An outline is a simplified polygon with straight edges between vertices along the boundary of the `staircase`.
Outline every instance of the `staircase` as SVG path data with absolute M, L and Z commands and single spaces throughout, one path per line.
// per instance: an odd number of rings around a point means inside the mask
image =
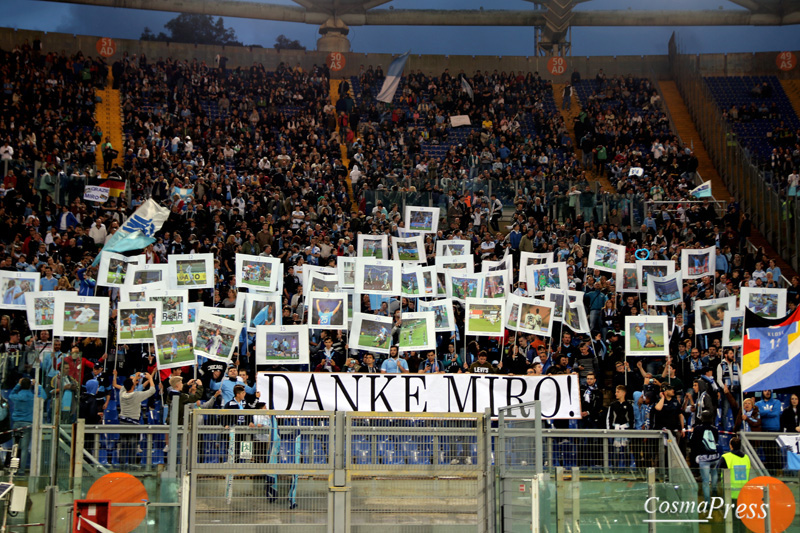
M 781 84 L 797 116 L 800 117 L 800 80 L 796 79 L 791 79 L 789 80 L 781 80 Z
M 553 84 L 553 91 L 554 99 L 564 121 L 574 148 L 576 154 L 579 150 L 578 143 L 579 139 L 576 138 L 574 124 L 575 119 L 580 113 L 581 110 L 579 98 L 573 93 L 571 106 L 569 110 L 562 109 L 564 99 L 563 92 L 565 84 Z M 585 169 L 588 180 L 598 182 L 603 189 L 609 192 L 616 192 L 610 181 L 605 177 L 600 177 L 590 168 Z
M 104 89 L 96 91 L 96 95 L 102 99 L 101 103 L 96 104 L 95 109 L 95 119 L 103 132 L 102 144 L 106 142 L 106 138 L 110 139 L 113 148 L 119 151 L 120 155 L 117 159 L 117 163 L 124 154 L 123 147 L 123 136 L 120 93 L 118 89 L 112 89 L 112 79 L 109 73 L 108 83 Z M 99 174 L 103 167 L 102 150 L 98 147 L 96 151 L 96 162 Z
M 715 199 L 722 201 L 726 201 L 732 197 L 712 162 L 708 154 L 675 82 L 671 81 L 659 81 L 665 105 L 668 107 L 676 131 L 684 144 L 693 145 L 693 151 L 698 160 L 698 171 L 703 180 L 711 180 L 712 194 Z M 789 279 L 794 275 L 794 271 L 788 263 L 782 259 L 780 254 L 776 253 L 765 238 L 754 227 L 750 239 L 751 243 L 757 247 L 763 247 L 768 256 L 776 258 L 776 262 L 781 269 L 783 275 Z M 798 98 L 797 93 L 795 96 L 789 98 Z
M 340 95 L 339 94 L 339 87 L 344 80 L 334 79 L 330 79 L 329 93 L 332 105 L 335 107 Z M 336 131 L 340 133 L 340 147 L 342 164 L 348 169 L 350 161 L 347 156 L 347 147 L 341 135 L 340 127 L 337 114 Z M 345 177 L 346 185 L 348 196 L 351 200 L 351 212 L 358 212 L 358 204 L 354 194 L 351 180 L 348 172 Z

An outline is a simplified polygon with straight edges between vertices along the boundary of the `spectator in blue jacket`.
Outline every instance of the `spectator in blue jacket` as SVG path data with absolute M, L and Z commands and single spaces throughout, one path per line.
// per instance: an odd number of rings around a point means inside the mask
M 762 392 L 762 400 L 755 403 L 761 416 L 761 427 L 762 431 L 771 432 L 776 432 L 780 431 L 780 417 L 782 410 L 781 402 L 772 396 L 772 390 L 766 390 Z
M 29 456 L 31 439 L 31 426 L 33 418 L 34 394 L 34 387 L 38 392 L 39 397 L 43 399 L 47 398 L 44 389 L 29 378 L 22 378 L 10 393 L 9 398 L 12 403 L 12 427 L 16 430 L 22 428 L 22 438 L 20 444 L 20 471 L 26 470 Z
M 77 276 L 80 283 L 79 291 L 78 292 L 80 296 L 94 296 L 95 291 L 96 281 L 92 275 L 94 269 L 92 266 L 87 268 L 82 268 L 77 271 Z
M 235 366 L 230 366 L 228 370 L 228 376 L 219 382 L 213 381 L 210 382 L 210 387 L 212 391 L 221 390 L 222 400 L 223 407 L 235 398 L 234 387 L 237 385 L 242 385 L 245 389 L 246 394 L 255 394 L 255 387 L 250 386 L 239 377 L 238 371 Z

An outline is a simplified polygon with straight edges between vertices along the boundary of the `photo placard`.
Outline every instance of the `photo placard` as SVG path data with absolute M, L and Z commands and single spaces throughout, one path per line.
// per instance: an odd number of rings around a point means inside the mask
M 468 335 L 497 337 L 504 335 L 505 300 L 476 298 L 467 298 L 465 306 L 465 320 L 466 324 L 465 333 Z
M 337 275 L 340 289 L 355 289 L 355 266 L 356 258 L 354 257 L 339 256 L 337 259 Z
M 616 273 L 619 264 L 624 263 L 625 253 L 625 248 L 624 246 L 597 239 L 592 239 L 588 259 L 588 268 L 612 273 Z
M 471 247 L 472 243 L 470 240 L 458 239 L 441 239 L 436 241 L 436 247 L 435 251 L 437 257 L 446 257 L 471 256 Z
M 702 334 L 723 331 L 725 313 L 737 310 L 735 295 L 729 297 L 695 301 L 695 334 Z
M 131 264 L 128 268 L 127 274 L 125 278 L 126 288 L 133 289 L 147 285 L 147 290 L 168 286 L 168 265 L 162 264 Z
M 637 271 L 637 275 L 639 282 L 639 292 L 647 293 L 648 280 L 650 276 L 657 277 L 664 277 L 669 276 L 675 273 L 675 265 L 674 261 L 660 260 L 649 260 L 645 261 L 636 261 Z
M 117 309 L 117 344 L 131 344 L 154 343 L 154 330 L 161 327 L 162 309 L 162 302 L 120 302 Z
M 176 254 L 168 256 L 168 262 L 169 278 L 171 289 L 214 289 L 214 256 L 211 252 L 204 254 Z
M 74 337 L 94 337 L 107 338 L 109 321 L 109 299 L 105 297 L 80 296 L 76 293 L 70 292 L 56 291 L 54 303 L 54 315 L 53 332 L 55 336 Z
M 231 359 L 234 350 L 237 346 L 242 327 L 241 323 L 210 314 L 205 308 L 198 313 L 198 320 L 195 325 L 196 337 L 194 349 L 195 355 L 222 362 L 227 362 Z
M 398 347 L 400 352 L 409 351 L 417 351 L 436 348 L 436 339 L 434 329 L 434 314 L 431 312 L 417 312 L 415 313 L 403 313 L 401 317 L 401 324 Z
M 553 322 L 555 321 L 553 314 L 554 305 L 553 302 L 526 297 L 520 299 L 521 304 L 519 314 L 518 331 L 524 332 L 546 337 L 551 336 Z
M 449 299 L 440 299 L 428 301 L 420 301 L 418 307 L 421 312 L 429 311 L 434 313 L 434 330 L 437 332 L 452 332 L 455 327 L 455 318 L 453 310 L 453 302 Z
M 155 345 L 156 362 L 159 370 L 195 365 L 197 361 L 194 348 L 194 326 L 186 324 L 163 326 L 154 329 L 153 334 Z
M 707 248 L 697 249 L 689 249 L 685 248 L 681 250 L 681 271 L 685 279 L 697 279 L 706 276 L 714 277 L 717 250 L 715 245 Z
M 388 245 L 388 235 L 377 235 L 363 234 L 359 233 L 357 237 L 357 247 L 356 249 L 358 257 L 378 259 L 385 260 L 389 260 Z
M 40 272 L 22 272 L 0 271 L 0 293 L 2 296 L 3 307 L 7 309 L 26 310 L 26 300 L 25 296 L 27 293 L 38 292 L 40 287 Z
M 438 224 L 441 210 L 437 207 L 423 207 L 406 205 L 404 221 L 407 230 L 419 232 L 436 234 L 438 230 Z
M 664 315 L 658 316 L 640 315 L 642 316 L 625 316 L 625 344 L 626 356 L 668 356 L 669 344 L 669 338 L 668 317 Z
M 164 290 L 148 291 L 146 300 L 155 302 L 157 301 L 162 303 L 162 318 L 161 320 L 162 326 L 169 326 L 187 323 L 187 317 L 188 289 L 182 289 L 178 290 Z
M 394 260 L 398 260 L 404 263 L 426 263 L 427 259 L 425 251 L 424 238 L 421 234 L 417 236 L 402 238 L 396 237 L 392 239 L 392 248 L 393 252 L 392 256 Z
M 281 326 L 257 326 L 255 352 L 257 365 L 309 365 L 309 345 L 308 340 L 309 334 L 308 327 L 304 325 Z
M 681 304 L 683 300 L 683 284 L 681 271 L 664 277 L 650 276 L 647 291 L 648 296 L 647 301 L 649 306 L 668 306 Z
M 235 257 L 236 279 L 238 287 L 254 291 L 269 292 L 277 292 L 283 277 L 283 265 L 278 258 L 244 254 L 237 253 Z
M 445 275 L 447 292 L 447 297 L 452 298 L 463 303 L 469 298 L 479 298 L 481 294 L 482 280 L 482 274 L 469 274 L 464 271 L 447 271 Z
M 98 267 L 97 286 L 120 287 L 126 285 L 125 281 L 128 268 L 131 265 L 139 265 L 144 264 L 145 255 L 139 255 L 130 257 L 110 252 L 103 251 L 100 256 L 100 262 Z
M 546 289 L 550 289 L 563 290 L 567 289 L 567 280 L 566 263 L 561 262 L 548 264 L 530 265 L 527 268 L 526 280 L 528 296 L 543 296 Z
M 38 291 L 25 293 L 27 317 L 29 328 L 34 331 L 39 330 L 53 330 L 55 311 L 55 296 L 58 291 Z
M 390 348 L 392 344 L 392 318 L 360 313 L 356 313 L 353 319 L 351 331 L 351 345 L 357 349 L 375 353 L 389 354 Z
M 744 325 L 744 311 L 730 311 L 725 314 L 723 322 L 723 326 L 722 347 L 743 347 Z
M 281 325 L 282 317 L 282 300 L 280 294 L 254 293 L 247 293 L 245 300 L 245 307 L 247 331 L 251 333 L 257 333 L 257 326 L 272 326 Z
M 309 310 L 308 315 L 309 319 L 308 324 L 311 329 L 347 329 L 348 305 L 348 295 L 345 293 L 326 293 L 310 292 L 307 296 Z
M 375 259 L 358 258 L 356 262 L 355 281 L 355 291 L 362 294 L 391 295 L 399 295 L 401 291 L 401 274 L 402 264 L 398 261 L 387 261 Z
M 742 287 L 740 293 L 740 299 L 744 307 L 748 308 L 757 315 L 764 318 L 781 318 L 786 315 L 787 293 L 787 289 L 773 288 Z

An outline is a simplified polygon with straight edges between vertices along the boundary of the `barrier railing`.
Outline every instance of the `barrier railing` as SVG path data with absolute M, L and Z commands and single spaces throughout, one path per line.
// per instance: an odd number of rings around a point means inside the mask
M 781 447 L 778 440 L 782 433 L 759 432 L 739 432 L 744 452 L 751 458 L 751 470 L 755 470 L 760 475 L 768 475 L 796 483 L 800 482 L 800 471 L 789 469 L 787 454 L 789 450 Z

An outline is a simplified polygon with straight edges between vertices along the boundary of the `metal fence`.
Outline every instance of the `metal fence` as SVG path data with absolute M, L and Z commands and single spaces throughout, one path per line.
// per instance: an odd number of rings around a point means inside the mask
M 710 91 L 697 67 L 696 56 L 680 51 L 674 33 L 669 43 L 670 63 L 673 77 L 712 161 L 729 190 L 742 204 L 744 212 L 749 214 L 754 224 L 776 250 L 781 250 L 795 271 L 800 268 L 800 202 L 796 197 L 787 197 L 783 191 L 769 182 L 745 148 L 739 143 L 733 130 L 723 117 L 722 112 L 715 102 Z
M 784 434 L 767 432 L 739 432 L 744 451 L 751 459 L 751 469 L 756 471 L 757 475 L 768 475 L 797 485 L 800 481 L 800 471 L 790 469 L 788 462 L 788 453 L 797 453 L 797 449 L 793 451 L 779 445 L 778 438 Z

